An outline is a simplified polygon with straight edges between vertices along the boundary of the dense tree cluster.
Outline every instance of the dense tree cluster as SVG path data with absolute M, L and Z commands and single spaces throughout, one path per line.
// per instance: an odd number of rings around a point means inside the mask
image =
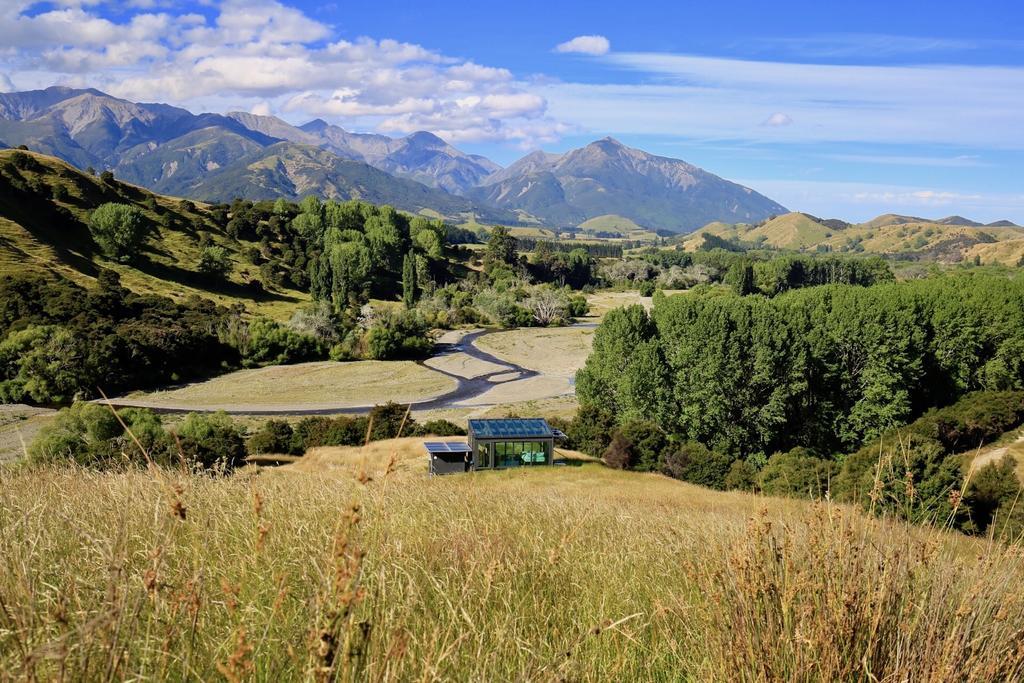
M 643 287 L 647 283 L 665 289 L 686 289 L 703 284 L 725 283 L 742 295 L 757 293 L 774 296 L 793 289 L 830 284 L 850 284 L 864 286 L 892 282 L 895 278 L 887 262 L 879 257 L 838 256 L 732 252 L 720 249 L 692 252 L 655 250 L 651 249 L 633 258 L 603 263 L 599 271 L 600 277 L 607 282 L 621 286 Z
M 179 303 L 158 296 L 134 294 L 122 287 L 115 272 L 102 270 L 95 287 L 86 290 L 67 281 L 28 275 L 6 276 L 0 279 L 0 400 L 10 402 L 67 403 L 77 396 L 95 396 L 100 389 L 108 393 L 203 375 L 238 363 L 238 351 L 218 338 L 216 330 L 230 315 L 230 311 L 198 298 Z
M 789 292 L 773 298 L 693 293 L 674 297 L 657 296 L 652 314 L 637 306 L 610 312 L 594 336 L 594 351 L 577 377 L 577 392 L 582 406 L 573 437 L 587 442 L 589 451 L 628 468 L 664 470 L 691 480 L 696 466 L 703 482 L 713 470 L 721 487 L 727 475 L 769 492 L 797 495 L 822 494 L 836 476 L 851 498 L 863 499 L 870 480 L 864 468 L 853 472 L 854 463 L 878 460 L 878 438 L 893 446 L 892 428 L 920 419 L 908 447 L 922 459 L 912 470 L 917 481 L 932 481 L 935 490 L 948 495 L 957 478 L 934 479 L 934 467 L 957 469 L 945 457 L 970 449 L 1024 420 L 1011 399 L 987 398 L 961 404 L 950 417 L 926 412 L 978 391 L 1024 391 L 1024 281 L 970 274 L 869 287 L 825 286 Z M 893 459 L 893 478 L 906 476 L 901 463 Z M 655 456 L 642 443 L 658 443 L 666 443 Z M 841 472 L 836 457 L 853 452 Z M 638 438 L 637 432 L 662 431 L 659 437 Z M 749 464 L 731 470 L 736 460 Z

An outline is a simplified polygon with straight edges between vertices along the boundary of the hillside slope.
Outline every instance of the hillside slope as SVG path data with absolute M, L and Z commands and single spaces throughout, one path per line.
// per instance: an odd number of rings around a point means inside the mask
M 231 665 L 258 680 L 302 680 L 313 663 L 340 680 L 419 680 L 860 680 L 866 671 L 879 680 L 909 680 L 922 671 L 954 671 L 957 681 L 1016 680 L 1024 670 L 1017 634 L 1024 619 L 1024 605 L 1016 591 L 1023 577 L 1017 548 L 871 520 L 840 506 L 711 491 L 655 475 L 620 472 L 593 464 L 428 478 L 421 444 L 405 438 L 360 449 L 322 449 L 291 466 L 230 477 L 188 476 L 175 469 L 156 477 L 140 469 L 107 473 L 67 468 L 0 469 L 0 552 L 15 570 L 0 573 L 0 590 L 25 642 L 61 642 L 48 658 L 30 659 L 20 647 L 0 647 L 0 668 L 16 677 L 87 679 L 99 657 L 116 650 L 121 676 L 155 680 L 214 679 Z M 351 643 L 350 656 L 333 658 L 332 643 Z M 75 609 L 54 609 L 70 593 Z M 110 619 L 121 629 L 96 628 Z
M 109 183 L 80 171 L 55 157 L 14 150 L 0 150 L 0 274 L 23 272 L 50 273 L 86 285 L 94 279 L 100 266 L 118 271 L 125 286 L 139 293 L 158 293 L 178 300 L 196 294 L 224 304 L 240 303 L 252 310 L 287 315 L 296 303 L 309 297 L 292 289 L 269 294 L 251 284 L 258 279 L 258 270 L 240 256 L 252 244 L 230 238 L 217 227 L 204 207 L 172 197 L 162 196 L 120 181 Z M 140 209 L 155 228 L 155 234 L 148 241 L 142 262 L 131 266 L 104 260 L 93 243 L 86 224 L 91 211 L 105 202 L 128 203 Z M 228 249 L 233 264 L 225 282 L 215 284 L 196 273 L 202 241 Z
M 728 224 L 720 222 L 710 223 L 680 242 L 683 248 L 691 251 L 702 247 L 704 234 L 735 241 L 748 247 L 765 246 L 782 250 L 851 253 L 860 252 L 887 255 L 901 255 L 922 260 L 955 263 L 976 258 L 987 264 L 1017 265 L 1024 256 L 1024 229 L 1008 222 L 1003 226 L 983 226 L 966 218 L 968 224 L 962 225 L 906 216 L 887 214 L 861 224 L 848 224 L 835 220 L 824 221 L 805 214 L 795 212 L 780 216 L 760 224 Z M 942 221 L 960 220 L 960 217 L 950 217 Z

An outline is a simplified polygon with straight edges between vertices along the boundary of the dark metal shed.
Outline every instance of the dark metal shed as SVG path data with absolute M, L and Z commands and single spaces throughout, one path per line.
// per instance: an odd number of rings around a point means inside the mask
M 430 474 L 448 474 L 468 471 L 470 464 L 468 456 L 471 452 L 469 445 L 463 442 L 425 442 L 424 446 L 428 452 Z

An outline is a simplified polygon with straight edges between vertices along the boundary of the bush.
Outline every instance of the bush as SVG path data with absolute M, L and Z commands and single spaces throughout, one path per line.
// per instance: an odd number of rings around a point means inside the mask
M 732 464 L 732 458 L 725 454 L 712 451 L 701 444 L 696 442 L 689 442 L 670 453 L 665 459 L 663 466 L 665 473 L 675 478 L 710 488 L 725 489 L 725 480 Z
M 177 431 L 178 439 L 182 453 L 188 463 L 199 469 L 213 469 L 228 471 L 245 463 L 246 453 L 245 442 L 242 433 L 227 414 L 221 412 L 212 414 L 189 413 Z
M 366 438 L 368 420 L 364 417 L 357 418 L 342 416 L 336 418 L 320 417 L 303 418 L 295 427 L 292 445 L 292 451 L 298 453 L 305 453 L 308 449 L 324 446 L 351 446 L 363 444 Z
M 644 297 L 652 297 L 656 289 L 656 285 L 654 281 L 648 280 L 639 283 L 639 294 Z
M 453 436 L 464 436 L 467 434 L 466 430 L 451 421 L 440 419 L 438 420 L 432 420 L 424 423 L 416 429 L 416 434 L 425 436 L 429 435 L 442 437 Z
M 228 252 L 224 247 L 215 245 L 202 248 L 197 269 L 203 275 L 214 278 L 224 278 L 230 271 L 232 266 L 230 257 Z
M 731 465 L 729 471 L 724 480 L 724 485 L 727 490 L 732 490 L 751 491 L 755 490 L 757 482 L 757 470 L 751 463 L 745 460 L 736 460 Z
M 380 440 L 396 438 L 403 436 L 408 436 L 416 432 L 417 426 L 411 415 L 408 405 L 400 404 L 393 402 L 389 402 L 385 404 L 375 406 L 369 411 L 368 418 L 373 427 L 370 436 L 370 440 Z
M 611 442 L 612 434 L 615 428 L 615 419 L 613 413 L 595 405 L 581 406 L 570 426 L 568 433 L 572 441 L 577 449 L 591 456 L 600 457 Z
M 404 311 L 400 313 L 382 316 L 368 332 L 366 340 L 367 357 L 374 360 L 415 359 L 427 356 L 433 348 L 433 344 L 426 334 L 426 327 L 414 312 Z
M 1015 540 L 1020 531 L 1020 517 L 1013 514 L 1014 508 L 1024 506 L 1024 501 L 1019 500 L 1021 492 L 1021 485 L 1016 473 L 1017 461 L 1008 454 L 998 461 L 991 462 L 978 470 L 972 477 L 965 494 L 964 501 L 970 510 L 970 521 L 964 525 L 964 530 L 980 534 L 985 533 L 995 521 L 995 533 L 1006 537 L 1010 540 Z
M 768 462 L 758 475 L 758 483 L 761 490 L 765 495 L 821 498 L 828 491 L 834 463 L 815 457 L 806 449 L 797 447 L 785 453 L 776 453 L 769 458 Z
M 107 257 L 122 262 L 129 262 L 137 258 L 150 229 L 145 215 L 137 208 L 129 204 L 107 203 L 100 206 L 91 213 L 88 226 L 93 239 Z
M 609 444 L 602 454 L 603 461 L 610 467 L 618 469 L 629 469 L 636 460 L 636 456 L 632 442 L 619 431 L 615 431 L 612 436 Z
M 11 333 L 0 345 L 0 402 L 33 402 L 39 404 L 60 404 L 69 402 L 76 397 L 82 387 L 89 385 L 96 373 L 86 361 L 86 350 L 79 339 L 66 328 L 49 325 L 32 326 Z
M 125 409 L 118 412 L 120 420 L 108 406 L 85 402 L 79 402 L 60 411 L 53 422 L 44 427 L 29 449 L 30 461 L 51 463 L 73 461 L 84 466 L 106 468 L 121 465 L 145 463 L 147 454 L 154 462 L 169 462 L 170 442 L 160 423 L 160 418 L 149 410 Z M 122 421 L 129 427 L 135 439 L 125 433 Z M 146 451 L 145 455 L 135 442 L 136 438 Z
M 323 357 L 323 349 L 318 341 L 312 336 L 297 332 L 268 318 L 262 317 L 254 320 L 248 327 L 248 338 L 240 349 L 244 360 L 251 365 L 271 365 L 295 363 L 319 359 Z
M 294 431 L 290 424 L 282 420 L 269 420 L 263 424 L 259 430 L 248 439 L 247 446 L 249 453 L 256 454 L 293 454 Z
M 632 458 L 628 464 L 627 468 L 643 471 L 653 471 L 659 468 L 664 451 L 668 445 L 667 437 L 657 423 L 636 420 L 627 422 L 616 431 L 631 444 Z

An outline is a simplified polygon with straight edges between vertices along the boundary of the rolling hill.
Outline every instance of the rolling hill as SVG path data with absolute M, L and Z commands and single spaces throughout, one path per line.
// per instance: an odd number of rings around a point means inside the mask
M 605 138 L 562 155 L 535 152 L 486 179 L 483 185 L 469 192 L 467 196 L 502 207 L 526 211 L 550 225 L 578 225 L 596 217 L 614 214 L 629 220 L 642 227 L 686 232 L 714 220 L 756 221 L 787 211 L 782 206 L 748 188 L 725 180 L 683 161 L 654 155 L 628 147 L 611 138 Z
M 56 157 L 14 150 L 0 150 L 0 273 L 43 273 L 63 277 L 85 286 L 93 281 L 102 261 L 86 226 L 90 212 L 104 202 L 128 203 L 140 209 L 157 229 L 147 245 L 143 261 L 131 266 L 103 260 L 101 266 L 118 272 L 124 285 L 137 293 L 154 293 L 180 300 L 197 294 L 223 304 L 240 304 L 251 310 L 279 316 L 290 315 L 296 303 L 309 299 L 307 294 L 285 288 L 271 294 L 251 285 L 259 276 L 258 269 L 242 258 L 243 251 L 257 245 L 230 237 L 219 229 L 204 206 L 162 195 L 116 180 L 111 183 L 82 172 Z M 223 246 L 231 256 L 232 266 L 225 282 L 212 283 L 195 272 L 203 243 Z
M 891 214 L 886 214 L 860 224 L 849 224 L 835 220 L 821 220 L 807 214 L 792 212 L 759 224 L 727 224 L 720 222 L 711 223 L 679 242 L 683 248 L 691 251 L 703 248 L 705 234 L 740 243 L 750 247 L 766 246 L 771 248 L 798 251 L 853 252 L 900 255 L 925 260 L 953 263 L 978 257 L 983 263 L 999 263 L 1015 266 L 1024 255 L 1024 229 L 1006 221 L 988 226 L 957 216 L 936 220 Z

